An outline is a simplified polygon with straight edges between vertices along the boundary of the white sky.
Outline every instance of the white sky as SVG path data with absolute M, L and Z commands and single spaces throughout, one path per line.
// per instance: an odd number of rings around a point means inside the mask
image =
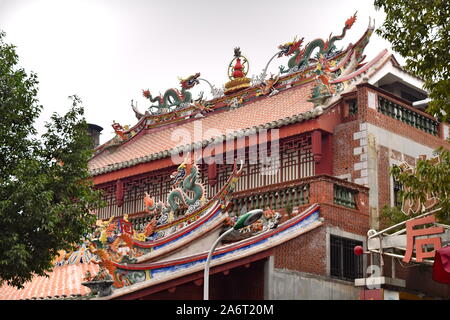
M 172 87 L 179 88 L 178 77 L 186 77 L 197 72 L 220 89 L 227 80 L 227 67 L 233 56 L 233 49 L 239 46 L 243 55 L 249 59 L 250 67 L 249 77 L 259 74 L 280 45 L 293 40 L 294 36 L 304 37 L 304 44 L 318 37 L 326 40 L 330 33 L 337 35 L 341 33 L 345 20 L 358 11 L 357 20 L 344 39 L 336 43 L 337 49 L 346 48 L 350 42 L 355 43 L 366 30 L 370 17 L 375 18 L 377 27 L 381 25 L 385 14 L 374 9 L 373 0 L 266 0 L 228 1 L 198 0 L 183 1 L 163 0 L 0 0 L 0 28 L 7 33 L 6 42 L 16 45 L 21 67 L 37 73 L 39 81 L 39 99 L 44 108 L 37 125 L 38 131 L 42 134 L 45 121 L 49 119 L 52 112 L 65 113 L 69 107 L 68 95 L 77 94 L 83 101 L 87 121 L 103 127 L 101 144 L 113 137 L 112 120 L 124 125 L 134 125 L 137 121 L 130 106 L 131 98 L 138 102 L 138 109 L 144 112 L 151 103 L 142 96 L 142 89 L 149 89 L 154 96 Z M 385 48 L 390 49 L 389 43 L 374 34 L 366 50 L 367 62 Z M 204 81 L 191 90 L 195 99 L 201 90 L 210 98 L 209 88 Z M 286 65 L 288 57 L 273 60 L 269 70 L 276 74 L 280 65 Z

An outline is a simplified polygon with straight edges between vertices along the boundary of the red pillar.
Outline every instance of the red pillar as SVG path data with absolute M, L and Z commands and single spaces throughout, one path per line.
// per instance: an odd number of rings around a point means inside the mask
M 312 151 L 315 163 L 315 175 L 319 175 L 324 174 L 333 175 L 333 163 L 332 140 L 332 135 L 321 131 L 322 130 L 314 130 L 311 135 L 312 139 Z
M 214 163 L 208 165 L 208 182 L 210 186 L 214 186 L 217 182 L 217 165 L 214 161 Z
M 314 130 L 311 135 L 312 139 L 312 151 L 314 160 L 316 164 L 319 163 L 320 163 L 322 156 L 322 132 L 319 130 Z
M 123 181 L 119 179 L 116 183 L 116 203 L 118 207 L 121 207 L 123 204 L 124 198 Z

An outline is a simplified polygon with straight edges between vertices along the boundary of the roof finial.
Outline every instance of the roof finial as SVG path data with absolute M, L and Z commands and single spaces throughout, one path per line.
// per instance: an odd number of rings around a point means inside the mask
M 229 94 L 237 91 L 243 89 L 250 87 L 250 79 L 245 77 L 249 70 L 249 66 L 247 58 L 242 55 L 241 52 L 240 47 L 236 47 L 234 50 L 234 57 L 230 63 L 228 69 L 228 76 L 230 81 L 225 84 L 225 94 Z
M 237 58 L 239 58 L 241 55 L 240 47 L 236 47 L 234 50 L 234 56 Z

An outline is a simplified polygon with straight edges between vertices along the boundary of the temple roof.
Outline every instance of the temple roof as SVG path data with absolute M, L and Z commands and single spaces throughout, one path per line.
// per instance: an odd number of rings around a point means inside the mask
M 302 64 L 292 67 L 290 63 L 288 72 L 281 68 L 278 76 L 267 79 L 265 74 L 259 81 L 254 81 L 252 86 L 230 94 L 220 95 L 209 101 L 197 100 L 186 103 L 179 91 L 172 89 L 167 90 L 165 96 L 153 98 L 147 89 L 143 94 L 153 102 L 157 101 L 163 113 L 141 113 L 132 107 L 139 121 L 133 128 L 125 130 L 118 124 L 114 124 L 117 136 L 96 149 L 96 153 L 89 163 L 89 171 L 95 176 L 159 159 L 169 157 L 172 152 L 187 151 L 238 136 L 248 136 L 260 129 L 271 129 L 318 117 L 328 108 L 341 98 L 341 94 L 352 91 L 358 83 L 367 82 L 367 78 L 385 63 L 391 56 L 385 49 L 371 61 L 363 64 L 364 57 L 362 53 L 375 27 L 370 25 L 356 44 L 350 44 L 346 50 L 334 52 L 328 51 L 308 60 L 304 51 L 312 45 L 307 44 L 304 50 L 300 51 L 302 39 L 283 45 L 279 55 L 294 55 L 289 62 L 294 62 L 296 54 L 304 59 L 299 60 Z M 201 79 L 199 73 L 181 80 L 182 89 L 191 88 Z M 167 99 L 169 95 L 179 100 L 175 110 L 167 108 L 173 99 Z M 181 137 L 175 134 L 176 130 L 190 140 L 180 144 Z
M 175 130 L 182 130 L 187 136 L 191 135 L 191 142 L 196 143 L 233 132 L 255 128 L 274 121 L 303 114 L 314 109 L 313 103 L 307 101 L 313 85 L 310 83 L 282 92 L 275 96 L 264 98 L 248 104 L 242 107 L 211 115 L 191 121 L 158 129 L 149 130 L 131 139 L 113 151 L 104 151 L 93 158 L 89 164 L 89 169 L 95 174 L 111 171 L 127 166 L 126 162 L 131 161 L 130 165 L 139 163 L 148 159 L 142 159 L 147 156 L 171 149 L 181 144 L 172 137 Z M 195 130 L 201 130 L 200 135 L 196 134 Z

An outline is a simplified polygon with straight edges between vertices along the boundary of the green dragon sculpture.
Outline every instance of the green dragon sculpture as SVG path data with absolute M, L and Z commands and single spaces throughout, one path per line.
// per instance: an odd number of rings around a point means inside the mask
M 171 176 L 174 187 L 167 197 L 167 203 L 162 203 L 161 201 L 155 204 L 154 200 L 146 193 L 144 198 L 145 208 L 146 212 L 155 213 L 159 216 L 158 224 L 162 224 L 170 222 L 174 219 L 174 214 L 180 209 L 187 208 L 186 214 L 192 212 L 199 207 L 205 202 L 205 189 L 203 185 L 197 182 L 199 175 L 199 171 L 197 166 L 190 158 L 189 160 L 185 160 Z M 188 196 L 187 192 L 193 193 L 192 197 Z
M 343 29 L 341 35 L 331 37 L 331 33 L 329 38 L 326 42 L 322 39 L 316 39 L 310 42 L 302 49 L 301 48 L 304 38 L 298 40 L 294 39 L 294 41 L 279 46 L 280 51 L 278 57 L 294 55 L 288 60 L 288 70 L 284 70 L 284 66 L 280 66 L 280 73 L 286 73 L 293 69 L 295 71 L 300 70 L 308 66 L 309 61 L 313 52 L 316 48 L 320 48 L 317 56 L 323 55 L 327 59 L 337 54 L 336 49 L 335 42 L 344 38 L 347 30 L 351 28 L 356 19 L 356 11 L 355 14 L 346 21 Z
M 163 96 L 159 95 L 160 96 L 153 97 L 148 89 L 143 91 L 143 96 L 150 100 L 152 102 L 157 102 L 157 104 L 149 107 L 150 113 L 152 108 L 156 108 L 158 111 L 155 113 L 163 113 L 169 110 L 171 107 L 176 106 L 178 107 L 187 104 L 192 103 L 192 94 L 188 90 L 195 86 L 197 84 L 199 84 L 200 73 L 196 73 L 195 75 L 192 75 L 185 79 L 180 79 L 181 88 L 182 88 L 181 92 L 173 88 L 166 90 Z

